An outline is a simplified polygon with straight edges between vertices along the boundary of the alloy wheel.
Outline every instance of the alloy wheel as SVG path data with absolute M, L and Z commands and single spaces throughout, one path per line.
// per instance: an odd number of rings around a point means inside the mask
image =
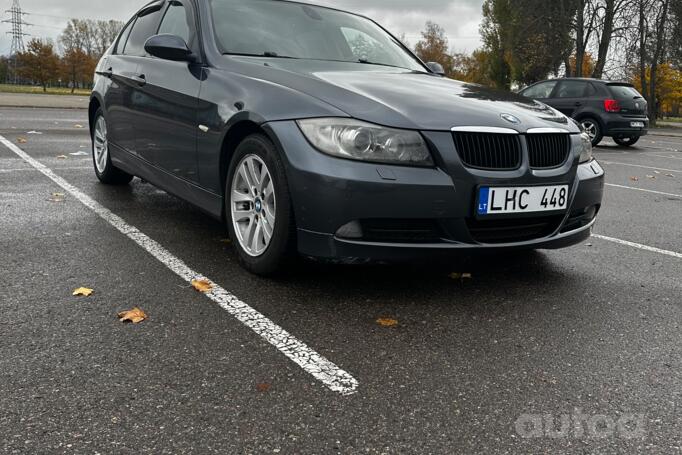
M 597 137 L 598 131 L 598 127 L 596 123 L 592 120 L 586 119 L 581 122 L 582 127 L 584 128 L 586 133 L 587 133 L 591 140 L 593 140 Z
M 95 165 L 100 174 L 104 173 L 106 169 L 108 157 L 108 150 L 107 129 L 106 122 L 103 116 L 99 116 L 96 122 L 94 130 L 93 148 Z
M 276 199 L 272 177 L 265 162 L 256 154 L 248 154 L 238 164 L 232 180 L 230 202 L 232 221 L 239 244 L 246 253 L 253 257 L 261 256 L 267 249 L 271 242 L 274 231 L 276 219 Z

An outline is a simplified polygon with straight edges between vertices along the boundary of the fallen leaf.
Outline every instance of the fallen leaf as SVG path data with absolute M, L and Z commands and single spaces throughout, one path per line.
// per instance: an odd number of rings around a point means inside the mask
M 83 125 L 77 124 L 75 125 L 74 126 L 74 127 L 80 129 L 84 128 Z
M 136 307 L 131 310 L 125 311 L 118 313 L 118 317 L 121 322 L 131 322 L 134 324 L 138 324 L 148 318 L 144 311 Z
M 661 174 L 661 172 L 660 171 L 656 171 L 655 169 L 654 173 L 657 174 Z
M 62 193 L 52 193 L 51 197 L 47 199 L 49 200 L 47 201 L 54 202 L 64 202 L 64 197 L 66 196 Z
M 472 274 L 470 273 L 460 273 L 454 272 L 449 275 L 450 278 L 454 280 L 459 280 L 472 279 Z
M 655 179 L 657 178 L 653 175 L 647 175 L 646 177 L 650 179 Z
M 632 181 L 639 181 L 639 178 L 635 176 L 631 176 L 630 179 Z
M 18 143 L 23 144 L 27 143 L 28 142 L 26 138 L 24 137 L 18 137 L 17 140 Z
M 665 174 L 666 177 L 669 177 L 674 178 L 674 175 L 672 174 Z
M 57 158 L 55 159 L 59 159 L 63 160 L 69 158 L 65 155 L 59 155 L 55 157 Z
M 398 325 L 399 324 L 398 320 L 389 318 L 380 318 L 376 320 L 376 323 L 383 327 L 394 327 Z
M 213 289 L 213 284 L 209 281 L 205 279 L 195 280 L 197 279 L 191 281 L 191 283 L 194 288 L 198 291 L 204 293 L 208 292 Z
M 83 296 L 87 297 L 91 295 L 93 293 L 93 289 L 88 288 L 84 287 L 76 288 L 73 292 L 73 296 Z
M 257 391 L 260 392 L 266 392 L 270 390 L 271 386 L 270 384 L 266 383 L 258 383 L 256 386 Z

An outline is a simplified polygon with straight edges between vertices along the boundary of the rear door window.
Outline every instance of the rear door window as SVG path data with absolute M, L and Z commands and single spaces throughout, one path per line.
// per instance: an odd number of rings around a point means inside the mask
M 585 95 L 588 83 L 583 81 L 562 81 L 556 93 L 555 98 L 583 98 Z
M 133 26 L 134 26 L 135 20 L 131 20 L 124 30 L 121 32 L 114 54 L 122 54 Z
M 555 87 L 558 81 L 547 81 L 535 85 L 525 90 L 522 94 L 523 96 L 534 99 L 545 99 L 549 98 Z
M 138 56 L 147 56 L 146 51 L 144 49 L 144 45 L 151 36 L 155 35 L 158 27 L 161 14 L 160 7 L 157 9 L 149 8 L 138 17 L 131 31 L 123 52 L 125 55 Z

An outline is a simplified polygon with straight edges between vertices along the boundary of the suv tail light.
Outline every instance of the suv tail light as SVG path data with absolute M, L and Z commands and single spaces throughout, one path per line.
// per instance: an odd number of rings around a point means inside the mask
M 617 100 L 613 99 L 606 99 L 604 102 L 604 107 L 607 113 L 608 112 L 620 112 L 621 108 L 619 103 Z

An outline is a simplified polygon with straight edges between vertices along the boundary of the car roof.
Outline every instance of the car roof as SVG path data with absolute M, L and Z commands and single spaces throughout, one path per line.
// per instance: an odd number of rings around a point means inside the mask
M 633 85 L 629 82 L 625 81 L 620 81 L 614 80 L 616 81 L 607 80 L 592 78 L 569 77 L 567 78 L 556 78 L 550 79 L 543 81 L 537 83 L 551 81 L 584 81 L 602 83 L 609 85 Z

